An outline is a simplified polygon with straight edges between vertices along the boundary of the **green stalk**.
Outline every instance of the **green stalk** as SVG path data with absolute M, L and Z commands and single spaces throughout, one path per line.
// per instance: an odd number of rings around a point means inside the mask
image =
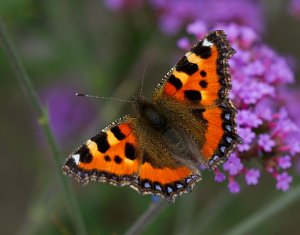
M 286 192 L 281 196 L 271 201 L 270 203 L 263 207 L 258 211 L 254 213 L 247 218 L 243 221 L 238 224 L 234 227 L 227 231 L 224 235 L 234 235 L 251 234 L 255 234 L 255 228 L 259 226 L 261 224 L 267 221 L 271 221 L 269 219 L 277 213 L 286 208 L 286 207 L 300 199 L 300 184 L 298 184 L 298 185 L 290 190 L 291 191 Z
M 34 88 L 30 78 L 26 72 L 22 63 L 8 34 L 6 30 L 3 22 L 0 16 L 0 42 L 4 50 L 10 65 L 19 84 L 24 94 L 29 100 L 33 107 L 38 117 L 39 122 L 43 130 L 51 150 L 53 158 L 54 158 L 56 173 L 61 184 L 63 191 L 63 195 L 68 206 L 77 234 L 83 235 L 87 234 L 83 220 L 79 208 L 77 200 L 75 197 L 75 193 L 71 186 L 67 181 L 66 177 L 63 176 L 61 170 L 61 155 L 56 143 L 49 124 L 47 112 L 43 107 Z
M 164 199 L 161 199 L 160 201 L 153 203 L 151 203 L 149 207 L 138 219 L 125 233 L 124 235 L 137 235 L 142 233 L 148 224 L 152 222 L 165 208 L 168 204 Z

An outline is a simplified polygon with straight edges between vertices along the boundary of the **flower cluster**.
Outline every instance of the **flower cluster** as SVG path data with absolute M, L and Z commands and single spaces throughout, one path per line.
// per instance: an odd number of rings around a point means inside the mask
M 251 27 L 258 32 L 262 31 L 264 26 L 263 11 L 262 5 L 260 0 L 212 0 L 208 1 L 200 0 L 195 1 L 185 0 L 148 0 L 149 5 L 154 9 L 154 11 L 158 18 L 158 24 L 162 31 L 169 34 L 179 31 L 185 24 L 197 20 L 201 20 L 211 24 L 214 24 L 218 22 L 233 22 Z M 135 9 L 140 7 L 143 1 L 133 0 L 105 0 L 106 4 L 110 9 L 114 10 Z
M 232 78 L 232 90 L 230 95 L 240 113 L 237 114 L 238 133 L 243 140 L 242 144 L 238 145 L 236 152 L 232 153 L 228 160 L 223 166 L 223 172 L 218 169 L 215 172 L 215 181 L 221 182 L 228 178 L 228 187 L 231 193 L 236 193 L 240 191 L 240 187 L 237 179 L 243 176 L 247 185 L 257 185 L 261 176 L 261 171 L 263 170 L 271 175 L 276 181 L 276 189 L 286 191 L 292 181 L 292 177 L 288 174 L 287 170 L 292 166 L 293 159 L 296 154 L 300 152 L 300 136 L 297 123 L 293 121 L 287 104 L 291 103 L 295 105 L 296 100 L 288 94 L 287 86 L 294 82 L 294 76 L 284 57 L 280 56 L 273 50 L 262 42 L 259 36 L 251 29 L 247 27 L 234 24 L 225 24 L 215 27 L 225 31 L 232 46 L 237 52 L 229 62 Z M 202 22 L 197 21 L 187 27 L 188 32 L 199 39 L 209 31 L 207 26 Z M 186 49 L 190 44 L 188 38 L 183 38 L 178 41 L 178 46 Z M 259 163 L 254 168 L 251 159 Z M 299 120 L 299 115 L 295 115 Z

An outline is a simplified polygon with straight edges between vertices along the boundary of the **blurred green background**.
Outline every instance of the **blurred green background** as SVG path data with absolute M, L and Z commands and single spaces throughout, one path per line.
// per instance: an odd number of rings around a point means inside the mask
M 183 53 L 176 46 L 177 36 L 167 36 L 158 29 L 155 20 L 155 14 L 147 7 L 126 14 L 109 11 L 100 0 L 80 1 L 63 0 L 59 1 L 9 0 L 0 0 L 0 12 L 28 73 L 42 99 L 50 93 L 64 106 L 64 101 L 69 100 L 73 110 L 68 110 L 73 115 L 85 116 L 78 121 L 78 127 L 71 129 L 67 136 L 57 132 L 57 141 L 62 153 L 65 157 L 84 141 L 131 109 L 126 103 L 71 97 L 77 92 L 89 93 L 104 96 L 127 98 L 134 93 L 139 92 L 141 81 L 146 63 L 144 95 L 150 98 L 152 91 L 161 78 Z M 55 165 L 48 146 L 38 126 L 37 118 L 30 103 L 25 98 L 13 74 L 2 50 L 0 50 L 0 89 L 1 111 L 0 121 L 1 155 L 1 220 L 1 234 L 74 234 L 74 228 L 55 173 Z M 274 180 L 266 176 L 257 187 L 245 187 L 239 195 L 233 195 L 227 192 L 226 184 L 214 183 L 212 172 L 205 172 L 203 181 L 197 184 L 193 193 L 182 196 L 175 203 L 168 206 L 145 231 L 144 234 L 184 234 L 221 234 L 277 197 L 284 194 L 274 189 Z M 123 234 L 147 208 L 151 202 L 151 196 L 142 196 L 128 188 L 118 188 L 104 184 L 92 183 L 85 187 L 76 183 L 70 178 L 68 182 L 74 186 L 82 215 L 89 234 Z M 270 4 L 267 8 L 266 42 L 281 53 L 293 55 L 296 59 L 300 60 L 300 22 Z M 300 216 L 300 207 L 299 202 L 286 208 L 248 234 L 300 234 L 298 223 Z M 56 86 L 65 88 L 59 93 L 51 93 Z M 294 184 L 300 181 L 298 176 L 295 172 Z

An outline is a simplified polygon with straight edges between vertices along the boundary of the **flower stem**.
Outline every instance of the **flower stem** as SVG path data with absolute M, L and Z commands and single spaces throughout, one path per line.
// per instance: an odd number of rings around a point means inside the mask
M 297 186 L 293 188 L 288 192 L 285 193 L 281 196 L 273 200 L 268 204 L 255 213 L 254 213 L 243 221 L 231 229 L 227 231 L 224 235 L 240 235 L 245 234 L 250 232 L 254 235 L 254 229 L 261 224 L 268 220 L 277 213 L 284 209 L 284 208 L 300 199 L 300 184 L 297 185 Z
M 4 50 L 10 65 L 19 84 L 22 90 L 29 100 L 38 116 L 40 125 L 41 125 L 51 150 L 56 166 L 56 171 L 57 175 L 62 187 L 65 200 L 66 201 L 77 232 L 77 234 L 83 235 L 87 234 L 83 220 L 81 215 L 79 209 L 78 203 L 75 197 L 75 194 L 71 186 L 63 176 L 61 172 L 61 155 L 58 148 L 49 125 L 48 116 L 46 111 L 41 104 L 41 103 L 31 81 L 31 80 L 26 72 L 22 63 L 8 34 L 6 30 L 3 22 L 0 16 L 0 42 Z
M 146 227 L 149 223 L 151 223 L 154 218 L 156 218 L 156 216 L 160 214 L 160 212 L 169 204 L 164 200 L 159 200 L 161 201 L 151 203 L 149 207 L 138 219 L 125 233 L 124 235 L 136 235 L 141 233 Z

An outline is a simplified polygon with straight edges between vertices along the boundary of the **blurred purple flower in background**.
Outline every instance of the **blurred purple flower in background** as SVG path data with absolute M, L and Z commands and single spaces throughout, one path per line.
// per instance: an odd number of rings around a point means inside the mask
M 209 24 L 213 24 L 221 22 L 234 22 L 238 24 L 251 27 L 258 32 L 262 32 L 264 27 L 263 7 L 260 0 L 212 0 L 208 1 L 200 0 L 196 1 L 186 0 L 148 0 L 149 5 L 153 8 L 158 19 L 158 24 L 162 31 L 166 33 L 171 34 L 178 32 L 185 24 L 193 22 L 197 20 L 204 21 Z M 141 7 L 143 1 L 133 0 L 106 0 L 105 2 L 108 7 L 113 10 L 118 10 L 135 9 Z
M 244 142 L 239 145 L 237 151 L 231 154 L 227 162 L 223 164 L 223 170 L 228 176 L 228 188 L 230 192 L 237 193 L 241 190 L 237 179 L 243 175 L 247 185 L 257 185 L 261 176 L 261 171 L 264 170 L 268 173 L 277 181 L 276 187 L 278 190 L 287 191 L 293 178 L 285 171 L 292 166 L 296 154 L 300 153 L 300 136 L 298 127 L 300 124 L 300 113 L 297 102 L 299 91 L 296 91 L 295 94 L 289 93 L 288 85 L 294 83 L 294 75 L 285 58 L 279 55 L 262 41 L 257 33 L 249 27 L 238 25 L 234 23 L 228 24 L 221 24 L 213 28 L 206 27 L 206 31 L 204 28 L 205 23 L 197 21 L 186 27 L 188 33 L 200 40 L 203 35 L 214 29 L 224 29 L 232 46 L 237 52 L 229 62 L 232 78 L 232 90 L 230 96 L 236 105 L 239 112 L 237 116 L 238 132 Z M 215 181 L 221 182 L 225 179 L 219 169 L 215 173 Z M 251 159 L 254 159 L 261 164 L 261 169 L 253 168 Z M 193 43 L 188 44 L 186 36 L 184 47 L 191 46 Z M 182 43 L 177 44 L 182 48 Z M 293 113 L 288 111 L 293 109 Z M 199 24 L 199 30 L 196 29 Z
M 66 143 L 70 139 L 72 142 L 72 138 L 78 135 L 83 129 L 83 127 L 86 127 L 88 122 L 92 122 L 96 114 L 96 110 L 91 101 L 86 99 L 86 100 L 80 98 L 75 95 L 79 88 L 72 86 L 68 84 L 57 84 L 52 86 L 48 87 L 40 92 L 45 107 L 47 107 L 49 115 L 49 120 L 50 124 L 55 136 L 59 143 Z
M 296 18 L 300 20 L 300 0 L 290 0 L 289 2 L 289 6 L 288 6 L 290 14 Z
M 245 174 L 245 179 L 247 184 L 250 185 L 257 185 L 259 180 L 260 175 L 261 175 L 259 170 L 257 169 L 249 169 Z
M 115 11 L 137 9 L 143 6 L 144 5 L 143 1 L 137 0 L 105 0 L 105 5 L 109 8 Z

